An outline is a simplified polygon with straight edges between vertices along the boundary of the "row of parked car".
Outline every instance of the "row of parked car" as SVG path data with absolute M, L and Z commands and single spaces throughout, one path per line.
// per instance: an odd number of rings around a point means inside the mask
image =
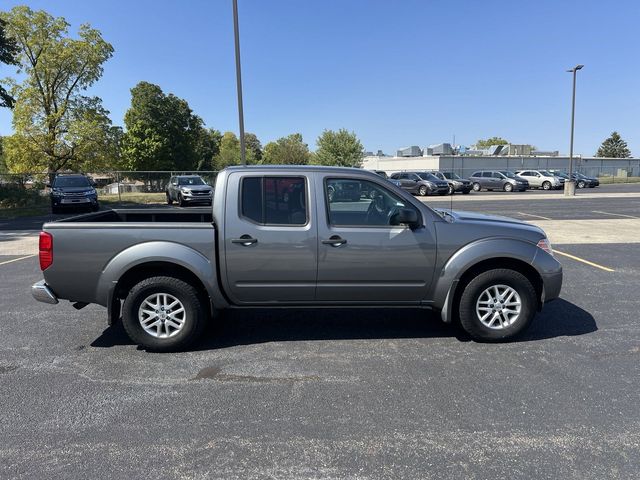
M 473 173 L 468 179 L 462 178 L 454 172 L 424 171 L 397 172 L 388 177 L 384 171 L 374 171 L 402 188 L 414 194 L 422 196 L 431 195 L 451 195 L 457 192 L 467 194 L 473 191 L 478 192 L 482 190 L 494 191 L 499 190 L 508 192 L 517 191 L 525 191 L 529 189 L 540 189 L 547 190 L 564 188 L 565 181 L 570 178 L 567 173 L 557 170 L 521 170 L 514 172 L 507 170 L 481 170 Z M 575 173 L 570 177 L 575 180 L 577 188 L 591 188 L 599 186 L 599 180 L 579 173 Z

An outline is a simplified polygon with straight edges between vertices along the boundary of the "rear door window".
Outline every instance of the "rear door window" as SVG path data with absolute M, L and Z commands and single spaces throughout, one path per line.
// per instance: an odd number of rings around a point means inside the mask
M 242 182 L 241 191 L 241 215 L 252 222 L 263 225 L 305 225 L 307 221 L 306 188 L 305 179 L 301 177 L 268 177 L 245 177 Z

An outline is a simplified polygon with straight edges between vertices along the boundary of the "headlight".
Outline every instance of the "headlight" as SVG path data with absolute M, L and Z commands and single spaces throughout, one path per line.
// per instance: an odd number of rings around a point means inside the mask
M 432 189 L 435 188 L 435 184 L 431 182 L 426 182 L 426 185 L 430 188 Z
M 97 190 L 94 189 L 84 192 L 85 196 L 91 196 L 96 195 L 96 191 Z
M 62 192 L 60 190 L 54 189 L 52 191 L 52 195 L 55 196 L 62 196 Z
M 180 188 L 181 192 L 188 194 L 190 194 L 191 193 L 190 189 L 186 188 Z

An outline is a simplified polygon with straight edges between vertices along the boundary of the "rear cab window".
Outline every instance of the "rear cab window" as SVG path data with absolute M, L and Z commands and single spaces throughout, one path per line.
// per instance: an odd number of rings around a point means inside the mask
M 240 197 L 240 208 L 241 216 L 255 224 L 276 226 L 285 225 L 304 226 L 308 223 L 307 192 L 306 181 L 304 177 L 283 176 L 256 176 L 254 177 L 244 177 L 241 184 Z

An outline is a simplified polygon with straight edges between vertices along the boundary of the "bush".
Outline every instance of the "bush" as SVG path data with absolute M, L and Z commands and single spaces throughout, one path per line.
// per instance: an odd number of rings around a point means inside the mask
M 0 209 L 20 208 L 27 207 L 42 206 L 48 204 L 48 197 L 40 195 L 40 190 L 36 189 L 26 189 L 16 185 L 0 185 Z

